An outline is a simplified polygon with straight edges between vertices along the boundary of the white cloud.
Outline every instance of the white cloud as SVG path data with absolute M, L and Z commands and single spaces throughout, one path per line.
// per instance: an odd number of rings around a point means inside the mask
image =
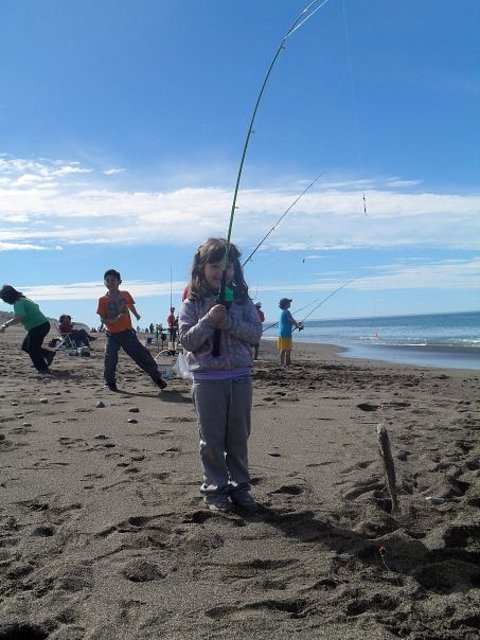
M 39 245 L 30 244 L 26 243 L 17 243 L 1 242 L 0 240 L 0 252 L 5 251 L 44 251 L 46 248 Z
M 330 273 L 326 276 L 316 278 L 315 282 L 299 282 L 287 285 L 289 293 L 302 292 L 319 293 L 320 298 L 344 286 L 350 290 L 379 292 L 383 290 L 408 289 L 426 289 L 443 290 L 450 289 L 477 290 L 480 282 L 480 257 L 470 260 L 448 260 L 427 262 L 420 264 L 415 260 L 362 270 L 353 280 L 338 273 Z M 102 283 L 96 282 L 83 282 L 66 285 L 47 284 L 20 288 L 28 296 L 40 301 L 85 300 L 95 300 L 106 292 Z M 134 289 L 136 298 L 165 296 L 172 292 L 179 297 L 185 285 L 185 281 L 163 282 L 144 282 L 138 281 L 126 281 L 122 284 L 127 290 Z M 285 283 L 262 286 L 262 292 L 285 292 Z
M 398 188 L 417 187 L 422 183 L 420 181 L 410 180 L 406 180 L 396 177 L 392 177 L 387 179 L 386 184 L 391 188 Z
M 121 168 L 112 168 L 110 169 L 104 170 L 102 173 L 105 175 L 114 175 L 119 174 L 124 172 L 125 170 Z
M 378 274 L 359 279 L 357 283 L 357 288 L 378 290 L 387 289 L 437 289 L 475 290 L 479 288 L 480 278 L 480 257 L 470 260 L 445 260 L 433 262 L 418 263 L 417 261 L 409 261 L 402 264 L 397 264 L 389 266 L 383 265 Z
M 23 293 L 36 300 L 42 301 L 79 300 L 96 300 L 101 296 L 105 294 L 105 288 L 102 282 L 94 281 L 96 282 L 85 282 L 75 283 L 67 285 L 63 284 L 52 284 L 20 287 Z M 171 291 L 176 294 L 181 294 L 185 286 L 185 282 L 167 282 L 161 283 L 133 281 L 125 281 L 122 286 L 126 289 L 135 288 L 135 298 L 168 295 Z
M 107 189 L 102 176 L 123 170 L 111 168 L 99 173 L 75 163 L 46 160 L 30 161 L 0 157 L 0 219 L 3 239 L 21 245 L 26 242 L 46 248 L 60 245 L 111 243 L 113 237 L 103 229 L 115 228 L 115 243 L 133 245 L 164 243 L 167 230 L 169 244 L 186 245 L 210 235 L 226 235 L 232 199 L 231 191 L 220 187 L 182 188 L 169 191 L 140 191 Z M 243 245 L 255 245 L 271 228 L 276 227 L 261 249 L 318 251 L 328 249 L 406 247 L 430 247 L 468 249 L 480 247 L 480 231 L 477 212 L 480 207 L 480 197 L 472 195 L 418 192 L 419 181 L 403 181 L 398 177 L 389 177 L 381 184 L 378 178 L 370 181 L 320 182 L 300 200 L 280 224 L 279 219 L 303 189 L 297 182 L 272 189 L 246 189 L 239 193 L 233 228 L 233 239 Z M 363 193 L 366 201 L 367 216 L 363 208 Z

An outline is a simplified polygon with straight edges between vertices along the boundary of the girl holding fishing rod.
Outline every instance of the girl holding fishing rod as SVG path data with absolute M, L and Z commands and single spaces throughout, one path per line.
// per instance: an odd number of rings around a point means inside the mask
M 240 260 L 240 253 L 234 245 L 221 238 L 211 238 L 199 247 L 194 257 L 188 296 L 184 301 L 179 314 L 179 339 L 186 352 L 187 364 L 193 375 L 193 396 L 200 439 L 200 456 L 204 479 L 199 489 L 209 510 L 227 513 L 233 506 L 250 511 L 256 510 L 256 503 L 249 493 L 250 487 L 247 444 L 251 427 L 252 385 L 251 379 L 252 357 L 252 346 L 260 341 L 262 326 L 255 306 L 249 297 Z M 217 303 L 217 296 L 223 276 L 227 251 L 226 285 L 232 292 L 232 302 L 227 305 Z M 221 329 L 219 355 L 214 355 L 215 331 Z
M 257 505 L 249 493 L 250 483 L 248 468 L 247 442 L 250 432 L 250 418 L 252 399 L 252 387 L 250 373 L 252 365 L 251 347 L 260 341 L 262 326 L 256 310 L 249 297 L 238 250 L 231 242 L 232 229 L 243 168 L 258 109 L 272 71 L 288 38 L 325 5 L 329 0 L 312 0 L 294 21 L 277 48 L 264 79 L 256 100 L 242 151 L 231 207 L 227 239 L 210 239 L 199 248 L 194 258 L 188 297 L 183 303 L 179 319 L 179 340 L 187 351 L 187 361 L 194 378 L 193 396 L 198 418 L 200 438 L 200 453 L 204 476 L 201 491 L 208 507 L 215 511 L 228 511 L 233 505 L 254 511 Z

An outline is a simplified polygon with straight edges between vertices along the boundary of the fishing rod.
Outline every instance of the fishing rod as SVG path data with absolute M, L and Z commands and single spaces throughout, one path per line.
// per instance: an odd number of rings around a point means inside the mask
M 321 306 L 339 292 L 351 283 L 363 276 L 359 275 L 344 283 L 332 292 L 326 297 L 315 307 L 309 312 L 299 324 L 303 326 L 304 323 L 309 316 L 313 313 Z
M 318 298 L 308 303 L 302 307 L 292 312 L 292 313 L 296 315 L 299 312 L 317 302 L 319 300 Z M 267 331 L 275 326 L 280 322 L 276 321 L 263 329 L 262 333 Z
M 312 309 L 304 318 L 299 324 L 303 328 L 303 324 L 309 316 L 317 310 L 321 306 L 339 292 L 351 283 L 356 280 L 363 276 L 359 275 L 345 282 L 327 296 L 321 300 L 321 302 Z M 316 302 L 315 300 L 302 307 L 293 313 L 295 314 Z M 265 328 L 262 333 L 263 333 L 280 323 L 278 322 L 273 323 Z
M 226 244 L 221 284 L 218 299 L 218 303 L 229 306 L 233 300 L 233 292 L 226 285 L 226 274 L 231 237 L 238 193 L 245 160 L 257 113 L 271 73 L 278 59 L 287 39 L 328 2 L 328 0 L 314 0 L 305 7 L 301 13 L 292 24 L 282 39 L 275 53 L 265 76 L 255 103 L 243 148 L 235 185 L 231 208 Z M 214 335 L 214 341 L 212 353 L 213 356 L 218 356 L 220 352 L 220 342 L 221 330 L 217 328 Z
M 254 249 L 243 263 L 242 266 L 243 268 L 250 261 L 253 256 L 262 245 L 269 236 L 276 228 L 278 225 L 286 216 L 290 211 L 316 182 L 325 174 L 322 172 L 312 180 L 306 188 L 302 192 L 285 211 L 276 222 L 268 232 L 256 246 Z

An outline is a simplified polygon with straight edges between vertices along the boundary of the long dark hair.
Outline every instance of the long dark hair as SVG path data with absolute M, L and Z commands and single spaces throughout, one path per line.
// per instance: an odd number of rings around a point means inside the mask
M 188 298 L 192 300 L 198 300 L 212 293 L 204 275 L 206 265 L 220 262 L 224 259 L 227 248 L 227 240 L 222 238 L 210 238 L 200 246 L 195 253 L 192 267 L 189 293 Z M 248 299 L 248 287 L 244 279 L 243 269 L 240 260 L 241 254 L 234 244 L 230 244 L 228 248 L 228 261 L 233 264 L 234 273 L 231 286 L 235 301 L 242 302 Z
M 13 304 L 20 298 L 25 297 L 23 293 L 16 290 L 12 285 L 5 284 L 0 291 L 0 297 L 5 303 L 9 304 Z

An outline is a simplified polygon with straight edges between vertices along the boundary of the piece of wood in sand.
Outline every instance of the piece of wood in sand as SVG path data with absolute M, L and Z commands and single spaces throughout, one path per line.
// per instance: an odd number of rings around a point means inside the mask
M 394 514 L 398 512 L 398 503 L 396 487 L 396 480 L 394 464 L 387 430 L 383 424 L 379 424 L 377 427 L 377 439 L 385 470 L 388 490 L 391 498 L 392 505 L 391 514 Z

